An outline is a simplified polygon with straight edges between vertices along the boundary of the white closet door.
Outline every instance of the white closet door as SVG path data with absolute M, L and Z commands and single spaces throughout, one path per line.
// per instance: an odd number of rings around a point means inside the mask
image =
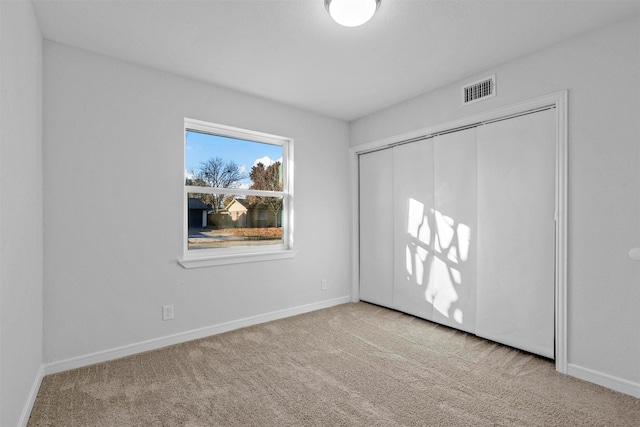
M 554 264 L 555 230 L 554 216 L 555 206 L 555 115 L 553 109 L 478 127 L 478 244 L 476 334 L 492 340 L 548 357 L 554 358 Z
M 369 302 L 389 307 L 393 307 L 393 244 L 394 240 L 393 231 L 393 166 L 392 150 L 388 149 L 365 154 L 359 156 L 359 171 L 360 243 L 360 300 Z
M 477 203 L 476 190 L 476 128 L 435 137 L 434 143 L 434 157 L 435 209 L 430 215 L 435 233 L 432 246 L 431 274 L 427 290 L 427 300 L 433 304 L 433 320 L 446 325 L 469 332 L 475 332 L 476 302 L 476 207 Z
M 394 183 L 393 188 L 394 196 L 393 203 L 395 216 L 394 231 L 395 238 L 394 277 L 394 308 L 431 321 L 433 309 L 427 291 L 434 254 L 432 249 L 435 236 L 433 181 L 434 173 L 433 140 L 429 139 L 398 146 L 393 148 Z

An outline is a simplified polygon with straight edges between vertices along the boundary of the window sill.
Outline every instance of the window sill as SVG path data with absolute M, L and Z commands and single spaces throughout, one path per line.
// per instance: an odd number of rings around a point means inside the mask
M 238 253 L 221 255 L 198 257 L 185 257 L 178 260 L 179 264 L 188 269 L 195 268 L 233 264 L 254 262 L 267 261 L 282 259 L 289 259 L 295 257 L 298 251 L 290 250 L 279 250 L 277 251 L 270 251 L 247 253 Z

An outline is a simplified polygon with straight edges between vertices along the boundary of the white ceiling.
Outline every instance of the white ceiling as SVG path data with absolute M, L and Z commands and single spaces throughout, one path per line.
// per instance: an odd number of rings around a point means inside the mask
M 371 22 L 357 28 L 342 27 L 331 20 L 324 7 L 324 0 L 184 0 L 162 1 L 33 0 L 44 38 L 278 101 L 325 115 L 349 121 L 458 80 L 475 76 L 492 67 L 602 26 L 640 13 L 640 1 L 518 0 L 384 0 Z

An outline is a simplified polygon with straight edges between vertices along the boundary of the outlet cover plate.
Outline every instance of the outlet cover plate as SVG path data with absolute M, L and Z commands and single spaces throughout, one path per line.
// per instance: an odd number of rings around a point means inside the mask
M 174 317 L 174 312 L 173 305 L 163 305 L 162 308 L 162 320 L 172 320 Z

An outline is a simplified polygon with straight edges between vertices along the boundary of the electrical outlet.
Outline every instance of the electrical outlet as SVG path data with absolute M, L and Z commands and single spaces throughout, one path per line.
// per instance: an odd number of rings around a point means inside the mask
M 172 320 L 174 317 L 174 310 L 173 305 L 163 305 L 162 308 L 162 320 Z
M 328 289 L 327 286 L 327 279 L 322 279 L 321 282 L 321 290 L 323 290 L 323 291 Z

